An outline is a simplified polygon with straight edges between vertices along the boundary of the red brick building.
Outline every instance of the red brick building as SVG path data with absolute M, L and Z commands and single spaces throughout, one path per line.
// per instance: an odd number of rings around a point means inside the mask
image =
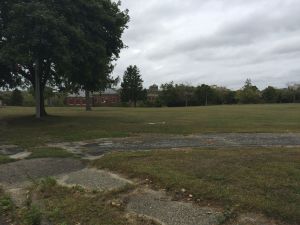
M 94 93 L 91 96 L 91 103 L 93 107 L 102 106 L 112 106 L 117 104 L 120 103 L 120 97 L 119 92 L 113 89 L 106 89 L 106 90 L 102 92 Z M 70 94 L 66 99 L 66 104 L 69 106 L 84 106 L 86 105 L 85 92 L 81 91 L 77 94 Z
M 112 106 L 117 104 L 121 102 L 120 94 L 116 90 L 112 89 L 107 89 L 103 92 L 99 92 L 101 93 L 95 94 L 93 96 L 93 105 L 96 106 Z

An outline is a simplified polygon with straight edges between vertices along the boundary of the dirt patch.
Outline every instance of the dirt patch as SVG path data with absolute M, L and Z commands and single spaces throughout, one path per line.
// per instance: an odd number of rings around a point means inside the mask
M 191 203 L 172 201 L 164 192 L 160 192 L 147 189 L 148 190 L 138 190 L 128 196 L 126 200 L 128 203 L 126 207 L 128 211 L 151 218 L 160 223 L 166 225 L 194 225 L 198 224 L 205 225 L 211 225 L 220 224 L 224 219 L 222 212 L 213 208 L 205 207 L 199 207 Z
M 77 185 L 81 186 L 86 189 L 94 190 L 107 191 L 119 189 L 129 184 L 132 184 L 132 182 L 109 172 L 93 169 L 84 169 L 82 170 L 66 174 L 59 179 L 59 183 L 63 185 L 72 186 L 77 186 Z
M 239 216 L 238 217 L 235 222 L 230 223 L 230 225 L 288 225 L 279 221 L 271 220 L 262 215 L 258 214 L 250 213 L 245 213 L 247 214 L 242 214 Z
M 1 215 L 0 216 L 0 224 L 3 225 L 12 225 L 11 220 Z

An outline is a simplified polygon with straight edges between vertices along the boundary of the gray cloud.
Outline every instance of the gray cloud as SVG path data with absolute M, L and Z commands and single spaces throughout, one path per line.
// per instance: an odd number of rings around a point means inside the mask
M 187 83 L 196 85 L 202 83 L 225 85 L 232 88 L 237 88 L 242 86 L 245 79 L 250 78 L 262 88 L 268 85 L 284 86 L 289 82 L 300 82 L 299 72 L 300 68 L 300 2 L 296 0 L 254 0 L 250 1 L 238 0 L 189 0 L 185 1 L 173 0 L 150 0 L 146 1 L 132 0 L 123 0 L 123 7 L 130 10 L 131 20 L 129 27 L 124 36 L 124 41 L 130 48 L 123 50 L 114 74 L 121 76 L 128 65 L 135 64 L 140 67 L 145 81 L 145 86 L 154 83 L 160 84 L 171 81 Z

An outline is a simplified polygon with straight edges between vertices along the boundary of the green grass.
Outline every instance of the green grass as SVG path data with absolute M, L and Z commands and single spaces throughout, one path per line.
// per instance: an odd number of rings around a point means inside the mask
M 130 189 L 124 189 L 117 191 L 105 193 L 97 192 L 89 193 L 78 187 L 70 188 L 59 186 L 53 178 L 47 178 L 39 180 L 31 186 L 28 191 L 28 197 L 25 204 L 21 207 L 16 207 L 10 197 L 4 193 L 2 189 L 0 189 L 0 224 L 4 223 L 4 221 L 10 221 L 10 224 L 31 225 L 39 225 L 43 219 L 51 224 L 64 225 L 69 224 L 100 225 L 157 225 L 154 222 L 133 216 L 130 218 L 127 217 L 123 207 L 114 207 L 109 203 L 117 197 Z
M 300 132 L 300 104 L 288 104 L 284 105 L 244 105 L 178 108 L 96 108 L 91 112 L 85 112 L 83 108 L 48 108 L 47 110 L 50 116 L 41 120 L 36 120 L 33 116 L 34 112 L 34 108 L 9 107 L 0 109 L 0 143 L 18 144 L 24 147 L 40 146 L 48 142 L 63 141 L 74 141 L 107 137 L 121 137 L 144 133 L 185 134 L 201 133 L 236 132 Z M 165 124 L 149 125 L 150 122 L 165 122 Z
M 12 220 L 13 216 L 14 208 L 15 208 L 13 202 L 9 196 L 5 193 L 4 192 L 2 188 L 0 188 L 0 224 L 2 224 L 4 220 L 5 221 Z
M 179 193 L 182 188 L 187 190 L 186 194 L 194 194 L 194 199 L 198 199 L 202 202 L 208 202 L 230 208 L 236 211 L 252 211 L 265 214 L 268 216 L 277 218 L 300 225 L 300 149 L 266 149 L 224 150 L 195 150 L 181 151 L 128 152 L 130 153 L 118 153 L 108 154 L 99 160 L 95 161 L 93 165 L 99 168 L 105 168 L 125 174 L 133 178 L 150 179 L 153 183 L 161 188 L 165 188 L 172 193 Z
M 2 189 L 0 189 L 0 213 L 1 215 L 7 213 L 13 209 L 13 203 L 11 199 L 6 195 Z
M 120 189 L 120 193 L 115 192 L 109 193 L 89 193 L 84 191 L 84 189 L 78 187 L 70 188 L 60 186 L 56 184 L 56 181 L 50 178 L 46 178 L 40 182 L 37 186 L 32 188 L 31 194 L 34 194 L 36 199 L 42 207 L 40 207 L 40 211 L 44 218 L 45 218 L 53 224 L 66 224 L 103 225 L 136 225 L 140 224 L 149 225 L 154 225 L 154 222 L 139 219 L 134 217 L 130 220 L 126 218 L 125 213 L 122 207 L 118 208 L 109 204 L 110 200 L 112 199 L 122 192 Z
M 27 158 L 31 159 L 38 158 L 65 158 L 74 157 L 74 154 L 71 153 L 63 149 L 59 148 L 44 147 L 41 147 L 37 148 L 33 148 L 29 150 L 33 153 Z
M 14 161 L 16 161 L 12 159 L 7 156 L 0 155 L 0 166 L 2 164 L 9 163 Z

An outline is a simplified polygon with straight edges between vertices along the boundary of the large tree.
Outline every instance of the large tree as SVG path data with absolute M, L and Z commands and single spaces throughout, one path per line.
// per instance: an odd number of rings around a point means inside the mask
M 83 89 L 86 93 L 86 109 L 91 110 L 90 99 L 90 93 L 94 91 L 101 91 L 115 83 L 117 80 L 112 78 L 110 75 L 114 67 L 113 63 L 119 56 L 120 50 L 125 47 L 121 39 L 123 33 L 129 20 L 128 11 L 121 11 L 119 8 L 121 2 L 113 2 L 105 0 L 89 1 L 83 0 L 71 1 L 71 8 L 67 17 L 68 23 L 80 27 L 81 33 L 80 37 L 77 41 L 77 47 L 73 50 L 73 54 L 71 59 L 73 65 L 70 76 L 66 82 L 71 89 L 76 90 Z
M 53 86 L 68 86 L 74 88 L 84 88 L 91 91 L 105 85 L 108 80 L 110 80 L 109 74 L 112 68 L 112 62 L 119 57 L 120 50 L 124 47 L 121 36 L 129 19 L 127 11 L 120 11 L 120 3 L 116 3 L 109 0 L 25 0 L 11 0 L 9 1 L 1 1 L 0 8 L 0 32 L 1 36 L 0 47 L 0 65 L 5 66 L 0 68 L 0 81 L 2 85 L 15 86 L 21 81 L 24 84 L 31 84 L 35 90 L 37 118 L 46 114 L 43 95 L 46 85 Z
M 142 100 L 144 96 L 143 85 L 143 81 L 141 77 L 140 71 L 136 65 L 132 66 L 129 66 L 125 72 L 123 77 L 123 81 L 121 84 L 122 89 L 121 92 L 121 97 L 123 102 L 132 102 L 136 108 L 137 102 L 138 100 Z

